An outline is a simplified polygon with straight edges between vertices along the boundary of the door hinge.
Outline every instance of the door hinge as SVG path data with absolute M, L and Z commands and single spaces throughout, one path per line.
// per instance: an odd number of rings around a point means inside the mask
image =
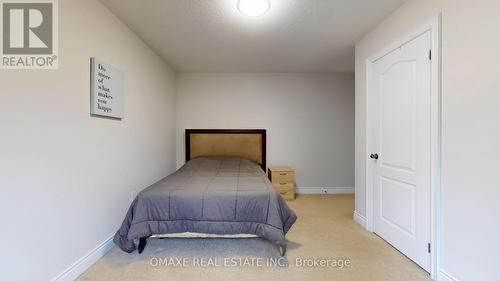
M 432 50 L 429 50 L 429 60 L 432 60 Z
M 431 253 L 431 243 L 428 243 L 428 253 Z

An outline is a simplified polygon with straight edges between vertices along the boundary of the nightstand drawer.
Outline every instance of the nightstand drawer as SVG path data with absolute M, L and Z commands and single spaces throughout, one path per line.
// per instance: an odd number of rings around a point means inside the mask
M 292 189 L 292 191 L 278 191 L 278 193 L 284 198 L 282 199 L 289 200 L 294 200 L 295 198 L 295 193 Z
M 293 191 L 295 186 L 296 185 L 292 182 L 274 182 L 272 183 L 276 190 L 277 189 L 279 191 Z
M 283 183 L 281 182 L 293 183 L 294 181 L 294 172 L 292 171 L 274 171 L 270 173 L 270 180 L 274 183 Z

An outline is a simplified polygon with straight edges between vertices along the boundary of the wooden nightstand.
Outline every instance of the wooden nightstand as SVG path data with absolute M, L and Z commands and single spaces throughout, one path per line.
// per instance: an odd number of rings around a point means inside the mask
M 281 167 L 275 166 L 277 167 L 272 167 L 268 168 L 268 177 L 272 184 L 281 196 L 286 200 L 295 200 L 295 183 L 294 170 L 289 167 Z

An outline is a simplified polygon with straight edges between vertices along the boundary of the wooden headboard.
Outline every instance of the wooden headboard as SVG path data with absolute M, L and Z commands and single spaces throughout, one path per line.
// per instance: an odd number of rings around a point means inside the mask
M 266 171 L 266 129 L 185 129 L 185 142 L 186 162 L 193 158 L 203 156 L 235 156 L 242 157 L 257 163 Z

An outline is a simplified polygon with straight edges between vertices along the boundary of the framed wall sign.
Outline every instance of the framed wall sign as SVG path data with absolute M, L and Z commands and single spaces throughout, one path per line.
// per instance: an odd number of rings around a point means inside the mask
M 122 119 L 123 117 L 123 92 L 124 86 L 123 73 L 119 70 L 108 64 L 93 57 L 91 59 L 91 98 L 90 111 L 91 115 L 108 117 Z

